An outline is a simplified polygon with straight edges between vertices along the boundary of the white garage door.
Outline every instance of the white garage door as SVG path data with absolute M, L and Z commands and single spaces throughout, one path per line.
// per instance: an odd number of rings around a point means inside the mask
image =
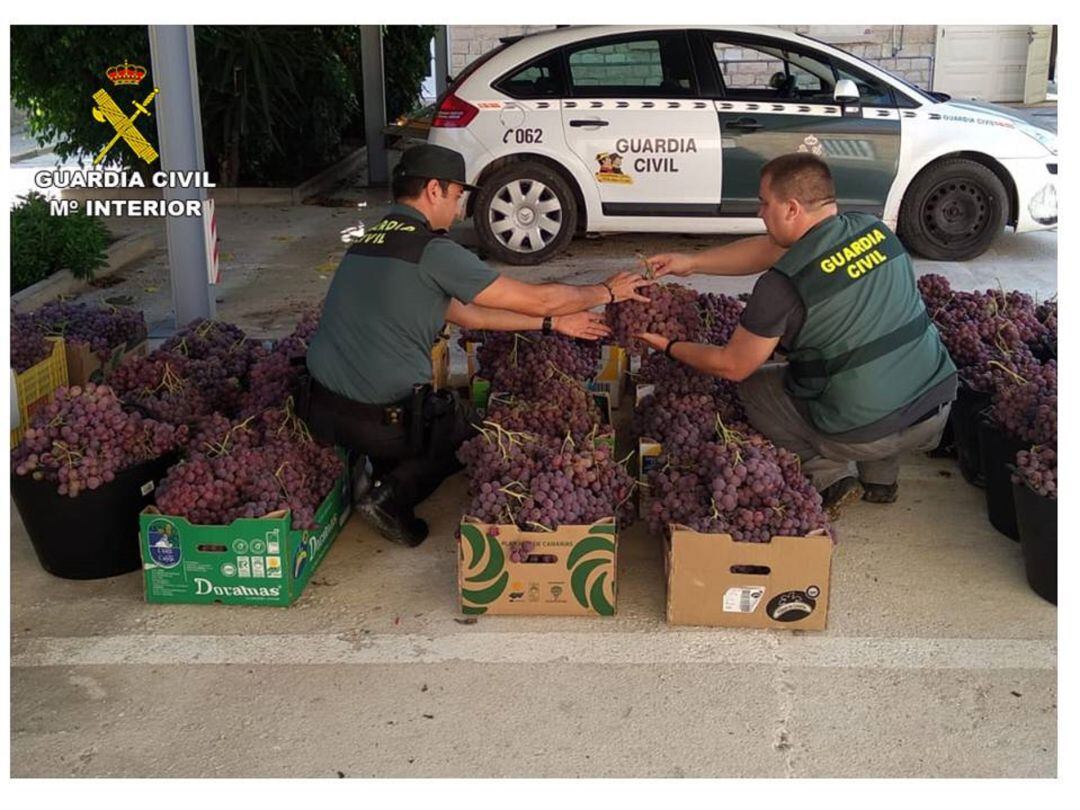
M 1029 41 L 1029 26 L 940 26 L 937 30 L 937 45 L 935 59 L 933 88 L 959 98 L 977 98 L 985 101 L 1018 102 L 1023 100 Z

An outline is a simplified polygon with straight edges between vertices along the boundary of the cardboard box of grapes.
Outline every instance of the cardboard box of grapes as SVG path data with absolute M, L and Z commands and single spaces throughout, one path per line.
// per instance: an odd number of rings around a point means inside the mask
M 337 481 L 316 512 L 317 529 L 309 531 L 292 529 L 290 512 L 276 512 L 262 518 L 238 519 L 227 525 L 196 525 L 181 517 L 163 515 L 150 506 L 140 516 L 140 545 L 143 563 L 145 591 L 147 602 L 168 603 L 288 606 L 298 599 L 352 511 L 347 471 Z
M 828 535 L 797 537 L 775 536 L 769 543 L 737 542 L 728 534 L 704 534 L 674 524 L 669 528 L 665 550 L 667 589 L 666 617 L 669 624 L 764 629 L 823 630 L 826 626 L 833 541 Z
M 96 352 L 92 350 L 88 342 L 66 342 L 65 348 L 68 368 L 69 384 L 82 386 L 89 382 L 100 383 L 104 381 L 104 377 L 129 358 L 146 357 L 148 350 L 147 338 L 143 337 L 119 344 L 111 349 L 108 358 L 103 361 Z
M 460 527 L 458 580 L 462 611 L 467 614 L 514 615 L 612 616 L 616 609 L 617 531 L 614 519 L 605 519 L 593 525 L 566 525 L 551 532 L 522 530 L 515 525 L 490 525 L 466 517 Z
M 626 377 L 628 369 L 628 355 L 625 349 L 611 345 L 604 345 L 601 350 L 600 366 L 595 378 L 588 384 L 591 390 L 607 394 L 611 407 L 616 409 L 620 407 L 624 391 Z

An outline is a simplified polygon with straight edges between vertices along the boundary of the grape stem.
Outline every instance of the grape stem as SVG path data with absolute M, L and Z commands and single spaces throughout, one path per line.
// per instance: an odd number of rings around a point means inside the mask
M 1021 384 L 1028 384 L 1029 381 L 1020 375 L 1014 372 L 1006 366 L 998 361 L 992 360 L 987 364 L 996 366 L 1000 368 L 1013 378 L 1014 382 Z

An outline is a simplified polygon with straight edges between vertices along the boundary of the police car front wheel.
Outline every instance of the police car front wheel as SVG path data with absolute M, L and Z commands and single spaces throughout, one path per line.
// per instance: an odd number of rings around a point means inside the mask
M 558 173 L 538 163 L 522 162 L 511 164 L 497 171 L 482 183 L 474 213 L 476 229 L 484 249 L 493 258 L 509 264 L 529 265 L 542 263 L 568 244 L 576 228 L 576 203 L 568 184 Z
M 926 258 L 934 260 L 964 261 L 982 254 L 1005 227 L 1008 211 L 1008 196 L 1004 185 L 994 172 L 982 164 L 966 159 L 956 158 L 941 160 L 925 168 L 912 182 L 905 195 L 899 216 L 898 233 L 910 250 Z

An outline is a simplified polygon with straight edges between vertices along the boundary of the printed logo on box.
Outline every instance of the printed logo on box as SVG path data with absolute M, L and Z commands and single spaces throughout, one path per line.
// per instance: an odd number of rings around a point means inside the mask
M 147 528 L 149 554 L 153 562 L 164 568 L 174 568 L 181 562 L 181 552 L 178 528 L 168 520 L 159 519 L 151 522 Z
M 250 547 L 253 554 L 263 554 L 266 549 L 266 545 L 264 541 L 260 540 L 253 540 Z
M 821 594 L 817 586 L 810 586 L 806 592 L 800 591 L 788 591 L 780 594 L 772 599 L 766 607 L 766 613 L 771 619 L 781 622 L 795 622 L 806 618 L 811 615 L 816 606 L 816 601 L 811 592 Z
M 228 577 L 232 577 L 237 574 L 237 570 L 236 566 L 230 563 L 226 563 L 221 566 L 221 572 L 223 576 Z
M 238 554 L 246 554 L 248 550 L 248 546 L 247 541 L 237 538 L 239 539 L 234 540 L 233 547 L 234 552 Z
M 237 558 L 236 562 L 238 570 L 238 576 L 242 578 L 251 578 L 251 571 L 250 558 L 246 556 L 242 556 Z
M 264 560 L 262 557 L 251 557 L 252 567 L 252 576 L 255 578 L 265 578 L 266 574 Z
M 282 578 L 282 573 L 281 558 L 278 556 L 268 556 L 266 559 L 266 564 L 267 576 L 270 578 Z

